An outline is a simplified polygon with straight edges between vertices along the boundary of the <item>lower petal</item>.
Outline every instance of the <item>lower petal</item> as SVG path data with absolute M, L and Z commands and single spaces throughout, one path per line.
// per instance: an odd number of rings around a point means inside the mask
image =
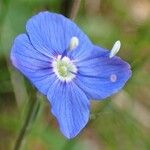
M 60 128 L 61 132 L 68 138 L 72 138 L 74 137 L 84 128 L 88 121 L 89 117 L 89 101 L 87 97 L 83 91 L 76 85 L 72 82 L 68 83 L 64 83 L 57 80 L 58 81 L 55 81 L 49 90 L 47 97 L 51 103 L 52 107 L 52 111 L 53 115 L 57 118 Z

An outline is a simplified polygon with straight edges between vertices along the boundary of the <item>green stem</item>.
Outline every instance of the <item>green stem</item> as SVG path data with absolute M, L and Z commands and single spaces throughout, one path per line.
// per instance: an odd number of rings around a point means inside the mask
M 32 121 L 34 115 L 34 118 L 37 113 L 37 111 L 36 107 L 40 105 L 36 105 L 38 104 L 38 102 L 36 98 L 31 98 L 29 101 L 29 106 L 26 118 L 23 125 L 17 138 L 16 141 L 14 148 L 14 150 L 19 150 L 21 147 L 22 142 L 26 134 L 28 129 L 29 129 L 30 122 Z

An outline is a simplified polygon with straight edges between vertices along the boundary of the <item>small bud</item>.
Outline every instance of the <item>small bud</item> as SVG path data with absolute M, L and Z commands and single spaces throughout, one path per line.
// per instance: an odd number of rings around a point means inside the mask
M 75 49 L 79 44 L 79 39 L 78 38 L 74 36 L 74 37 L 71 38 L 68 49 L 71 50 Z
M 117 41 L 116 41 L 111 50 L 109 57 L 110 58 L 114 57 L 118 52 L 121 46 L 121 42 L 119 40 Z

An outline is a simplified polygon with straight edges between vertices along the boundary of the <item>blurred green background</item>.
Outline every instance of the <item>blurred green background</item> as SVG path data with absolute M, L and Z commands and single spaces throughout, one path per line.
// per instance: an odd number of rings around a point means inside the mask
M 90 121 L 80 135 L 72 140 L 68 140 L 63 137 L 60 132 L 56 121 L 50 112 L 50 107 L 45 97 L 38 93 L 36 91 L 28 81 L 27 79 L 12 67 L 9 57 L 11 46 L 15 36 L 25 31 L 25 25 L 28 18 L 40 11 L 45 10 L 61 13 L 67 15 L 69 11 L 71 0 L 0 0 L 0 150 L 9 150 L 13 148 L 15 141 L 24 122 L 30 103 L 35 98 L 38 102 L 35 108 L 35 115 L 33 115 L 27 132 L 21 148 L 23 150 L 106 150 L 150 150 L 150 0 L 81 0 L 80 10 L 79 11 L 75 21 L 94 43 L 106 48 L 110 49 L 116 40 L 120 40 L 122 43 L 122 47 L 118 55 L 122 58 L 130 63 L 132 68 L 133 73 L 132 77 L 126 85 L 124 89 L 117 94 L 104 101 L 96 102 L 92 102 Z

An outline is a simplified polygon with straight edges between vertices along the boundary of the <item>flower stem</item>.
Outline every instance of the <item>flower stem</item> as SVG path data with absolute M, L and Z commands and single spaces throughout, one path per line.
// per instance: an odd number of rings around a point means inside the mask
M 70 13 L 69 18 L 73 20 L 74 20 L 78 12 L 80 5 L 81 0 L 73 0 L 71 10 L 70 8 Z
M 21 145 L 26 134 L 28 129 L 29 129 L 30 122 L 32 121 L 34 115 L 34 119 L 37 112 L 37 105 L 39 108 L 38 101 L 35 97 L 35 95 L 33 99 L 32 97 L 29 101 L 29 106 L 26 118 L 23 125 L 17 138 L 16 141 L 14 148 L 14 150 L 19 150 L 21 147 Z

